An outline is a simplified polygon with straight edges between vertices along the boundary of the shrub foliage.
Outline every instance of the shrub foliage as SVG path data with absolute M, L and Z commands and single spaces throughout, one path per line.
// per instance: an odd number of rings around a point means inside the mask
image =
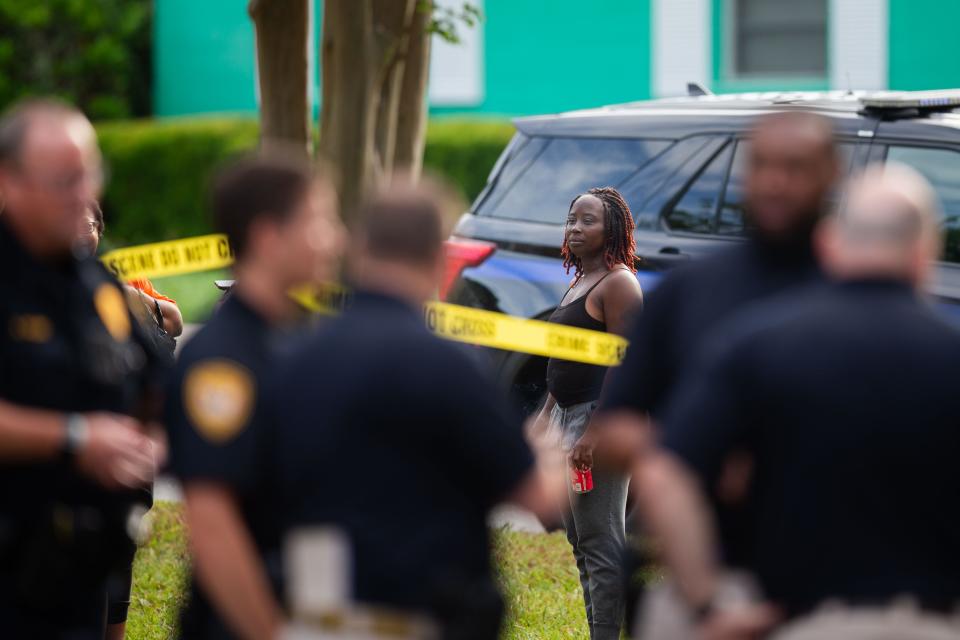
M 126 121 L 100 124 L 97 128 L 110 176 L 103 202 L 108 226 L 107 234 L 108 246 L 119 246 L 184 237 L 210 232 L 207 189 L 210 176 L 224 161 L 257 146 L 258 127 L 255 121 L 243 119 L 199 118 L 187 119 Z M 491 168 L 514 132 L 510 123 L 449 120 L 430 122 L 427 133 L 425 169 L 449 179 L 470 201 L 482 190 Z
M 0 0 L 0 108 L 29 95 L 56 95 L 80 107 L 93 119 L 149 115 L 151 106 L 151 46 L 152 0 Z

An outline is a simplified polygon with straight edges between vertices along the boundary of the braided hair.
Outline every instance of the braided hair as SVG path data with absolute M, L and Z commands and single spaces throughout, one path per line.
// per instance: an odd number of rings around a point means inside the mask
M 630 208 L 619 192 L 614 187 L 599 187 L 590 189 L 585 193 L 577 195 L 572 201 L 569 208 L 570 212 L 579 199 L 585 195 L 591 195 L 599 199 L 603 205 L 605 234 L 604 251 L 604 258 L 607 268 L 611 269 L 618 264 L 623 264 L 633 272 L 636 272 L 635 240 L 633 234 L 635 226 Z M 576 278 L 583 275 L 581 260 L 570 251 L 565 233 L 561 252 L 563 259 L 563 264 L 568 274 L 570 269 L 574 267 Z

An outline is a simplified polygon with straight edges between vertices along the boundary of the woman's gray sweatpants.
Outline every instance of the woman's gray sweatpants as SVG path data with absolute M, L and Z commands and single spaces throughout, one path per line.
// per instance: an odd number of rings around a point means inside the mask
M 614 475 L 593 470 L 594 489 L 587 494 L 575 494 L 568 482 L 568 494 L 571 508 L 570 513 L 564 515 L 564 524 L 568 539 L 572 546 L 582 585 L 591 640 L 618 640 L 624 614 L 623 573 L 623 554 L 625 542 L 624 522 L 628 482 L 628 476 Z M 585 430 L 597 403 L 590 402 L 563 408 L 555 406 L 551 414 L 552 422 L 561 429 L 561 445 L 568 453 Z

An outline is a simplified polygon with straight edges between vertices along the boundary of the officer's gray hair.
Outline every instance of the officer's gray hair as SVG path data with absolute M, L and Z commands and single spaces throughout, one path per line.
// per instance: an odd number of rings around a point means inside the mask
M 19 163 L 24 141 L 31 125 L 37 117 L 44 116 L 68 118 L 69 117 L 84 117 L 80 111 L 64 102 L 51 98 L 32 98 L 18 102 L 4 112 L 0 120 L 0 164 Z

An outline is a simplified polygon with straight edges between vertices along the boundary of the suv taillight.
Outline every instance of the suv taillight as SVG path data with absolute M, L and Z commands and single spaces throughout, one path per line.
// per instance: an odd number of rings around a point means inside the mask
M 465 268 L 477 266 L 487 259 L 496 250 L 496 245 L 481 241 L 453 238 L 444 242 L 445 266 L 442 280 L 439 289 L 439 300 L 445 300 L 455 282 Z

